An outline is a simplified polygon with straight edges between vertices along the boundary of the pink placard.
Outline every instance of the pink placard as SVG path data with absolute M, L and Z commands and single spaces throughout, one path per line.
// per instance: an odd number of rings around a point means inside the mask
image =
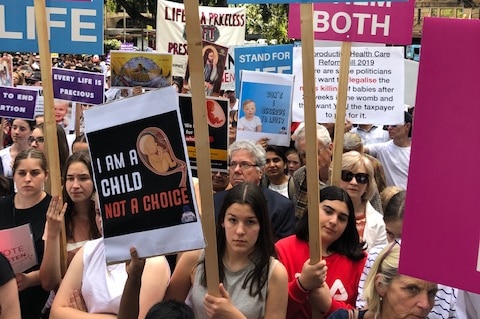
M 474 292 L 480 293 L 479 250 L 480 235 L 479 192 L 478 182 L 480 178 L 479 160 L 480 156 L 480 136 L 479 127 L 480 119 L 478 74 L 480 74 L 480 65 L 477 60 L 480 55 L 480 42 L 473 40 L 480 38 L 480 21 L 440 18 L 425 18 L 422 36 L 422 43 L 416 103 L 412 136 L 412 145 L 406 205 L 402 239 L 402 249 L 400 261 L 400 272 L 413 276 Z
M 406 2 L 360 2 L 338 3 L 314 3 L 314 36 L 316 40 L 329 40 L 359 42 L 394 44 L 411 44 L 412 40 L 413 19 L 414 7 L 414 0 L 410 0 Z M 289 7 L 289 17 L 288 34 L 290 38 L 301 39 L 300 18 L 300 4 L 291 3 Z

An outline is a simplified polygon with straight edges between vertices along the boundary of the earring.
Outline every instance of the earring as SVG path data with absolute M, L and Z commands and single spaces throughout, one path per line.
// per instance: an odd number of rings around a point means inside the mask
M 383 301 L 383 297 L 381 295 L 379 299 L 380 299 L 380 303 L 381 302 Z

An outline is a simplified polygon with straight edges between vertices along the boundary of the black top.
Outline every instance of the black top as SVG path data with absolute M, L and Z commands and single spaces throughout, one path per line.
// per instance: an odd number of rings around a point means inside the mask
M 51 198 L 48 194 L 38 204 L 26 209 L 18 209 L 14 207 L 14 199 L 15 193 L 0 199 L 0 229 L 6 229 L 19 226 L 26 224 L 30 224 L 37 256 L 38 264 L 23 273 L 28 273 L 39 269 L 43 258 L 44 244 L 42 238 L 46 221 L 46 214 Z M 20 305 L 21 309 L 22 319 L 38 319 L 48 297 L 49 292 L 44 291 L 40 285 L 31 287 L 19 292 Z

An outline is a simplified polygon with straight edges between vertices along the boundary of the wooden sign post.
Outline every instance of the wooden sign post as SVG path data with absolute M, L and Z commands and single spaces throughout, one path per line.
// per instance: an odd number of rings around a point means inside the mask
M 202 226 L 207 245 L 205 249 L 205 267 L 207 283 L 207 287 L 209 294 L 220 297 L 219 286 L 218 261 L 216 240 L 215 221 L 213 199 L 213 190 L 211 174 L 210 148 L 206 109 L 205 89 L 204 84 L 203 71 L 204 65 L 202 55 L 203 44 L 202 40 L 199 16 L 199 8 L 198 1 L 192 0 L 185 0 L 186 29 L 189 60 L 189 64 L 192 99 L 193 118 L 194 126 L 198 177 L 201 182 L 199 186 L 201 202 L 202 220 Z
M 57 132 L 56 123 L 54 115 L 54 98 L 53 93 L 52 70 L 51 57 L 49 45 L 46 7 L 45 0 L 34 0 L 35 19 L 40 57 L 40 61 L 44 102 L 44 128 L 46 156 L 48 161 L 49 173 L 49 177 L 51 188 L 50 192 L 52 196 L 61 194 L 62 187 L 61 182 L 61 175 L 59 162 Z M 67 263 L 65 227 L 63 224 L 62 228 L 60 246 L 62 275 L 66 273 Z

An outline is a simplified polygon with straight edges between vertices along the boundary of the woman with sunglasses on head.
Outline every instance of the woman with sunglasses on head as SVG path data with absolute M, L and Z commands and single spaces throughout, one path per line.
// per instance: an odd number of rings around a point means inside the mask
M 401 247 L 398 241 L 394 241 L 383 249 L 371 269 L 366 279 L 364 295 L 367 301 L 368 307 L 358 312 L 353 318 L 364 319 L 407 318 L 426 318 L 433 307 L 435 298 L 437 291 L 437 284 L 405 275 L 399 274 L 398 269 Z M 341 309 L 332 314 L 328 319 L 350 319 L 349 310 Z
M 39 274 L 39 266 L 42 261 L 44 253 L 44 242 L 42 238 L 46 220 L 46 214 L 51 197 L 43 189 L 44 184 L 48 176 L 47 161 L 45 156 L 42 152 L 32 149 L 28 149 L 22 151 L 16 155 L 12 168 L 14 182 L 16 186 L 16 193 L 12 194 L 0 199 L 0 229 L 6 229 L 28 224 L 30 225 L 31 232 L 37 258 L 38 264 L 23 272 L 16 274 L 17 288 L 18 286 L 21 311 L 23 319 L 38 319 L 48 296 L 48 292 L 42 289 Z
M 374 170 L 371 161 L 365 156 L 356 151 L 350 151 L 343 154 L 342 159 L 342 165 L 341 180 L 339 186 L 349 194 L 353 204 L 355 213 L 356 227 L 361 240 L 367 245 L 367 251 L 374 246 L 387 243 L 385 225 L 382 215 L 372 207 L 369 201 L 373 196 L 376 186 L 374 176 Z
M 3 167 L 4 175 L 10 178 L 13 176 L 12 166 L 15 160 L 15 158 L 20 152 L 29 148 L 29 143 L 28 139 L 30 136 L 35 126 L 35 121 L 31 121 L 19 118 L 15 118 L 12 123 L 10 132 L 13 142 L 10 146 L 0 150 L 0 156 L 2 163 Z
M 404 212 L 405 208 L 406 191 L 396 186 L 390 186 L 385 188 L 381 194 L 382 204 L 384 211 L 384 219 L 386 227 L 387 237 L 389 243 L 396 241 L 400 243 L 402 234 Z M 437 293 L 435 297 L 435 305 L 427 317 L 430 319 L 442 319 L 457 318 L 456 309 L 456 297 L 458 293 L 457 289 L 439 284 Z M 358 295 L 356 303 L 357 308 L 364 308 L 368 302 L 365 301 L 364 288 L 366 279 L 371 270 L 372 266 L 382 250 L 386 245 L 381 245 L 373 247 L 369 252 L 362 275 L 360 279 L 358 290 Z
M 311 266 L 309 257 L 310 253 L 309 244 L 308 212 L 302 215 L 295 226 L 295 235 L 281 239 L 276 244 L 277 254 L 287 270 L 289 283 L 288 288 L 288 304 L 287 319 L 306 319 L 312 318 L 312 311 L 326 315 L 340 308 L 354 308 L 358 284 L 366 258 L 358 233 L 355 228 L 355 219 L 353 205 L 347 192 L 337 186 L 329 186 L 320 190 L 319 214 L 322 251 L 322 260 Z

